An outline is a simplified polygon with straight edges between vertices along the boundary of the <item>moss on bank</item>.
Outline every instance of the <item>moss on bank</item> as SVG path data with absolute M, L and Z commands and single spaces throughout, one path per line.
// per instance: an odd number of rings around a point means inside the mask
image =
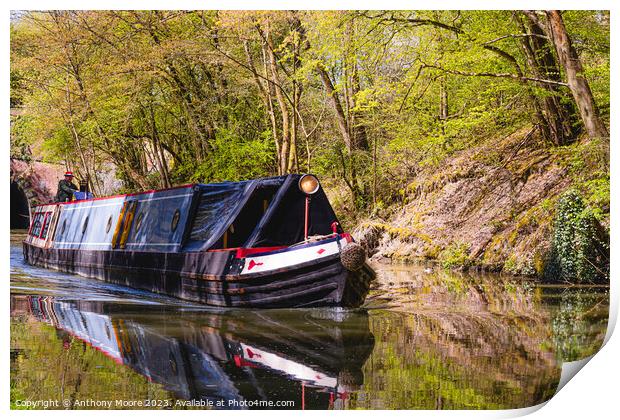
M 609 250 L 609 161 L 608 142 L 584 138 L 569 146 L 549 147 L 534 135 L 523 141 L 531 129 L 526 127 L 501 140 L 491 139 L 474 148 L 461 151 L 432 167 L 418 172 L 403 190 L 407 196 L 400 202 L 370 211 L 370 216 L 357 219 L 354 235 L 362 243 L 373 258 L 399 261 L 432 260 L 449 269 L 481 269 L 519 275 L 591 281 L 604 278 L 608 263 L 605 259 L 605 249 Z M 564 202 L 576 199 L 562 199 L 571 190 L 582 202 L 577 223 L 583 232 L 567 242 L 566 249 L 576 249 L 583 264 L 577 271 L 567 268 L 559 272 L 552 251 L 559 246 L 557 215 Z

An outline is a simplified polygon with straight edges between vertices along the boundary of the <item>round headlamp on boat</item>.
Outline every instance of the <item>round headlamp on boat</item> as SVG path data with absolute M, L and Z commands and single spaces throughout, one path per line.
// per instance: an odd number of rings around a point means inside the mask
M 299 183 L 298 185 L 300 190 L 307 195 L 311 195 L 315 193 L 319 190 L 320 184 L 317 178 L 314 175 L 306 174 L 299 179 Z

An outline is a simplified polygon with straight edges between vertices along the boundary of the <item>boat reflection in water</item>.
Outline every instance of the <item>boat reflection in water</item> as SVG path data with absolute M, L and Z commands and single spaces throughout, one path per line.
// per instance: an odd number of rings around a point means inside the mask
M 70 301 L 56 300 L 51 297 L 11 296 L 12 315 L 28 314 L 59 329 L 59 333 L 79 339 L 121 364 L 126 365 L 172 392 L 179 399 L 190 401 L 204 401 L 209 407 L 230 409 L 247 407 L 248 403 L 262 401 L 293 401 L 293 405 L 283 408 L 327 409 L 345 405 L 349 393 L 358 389 L 363 383 L 362 367 L 374 347 L 374 338 L 369 329 L 368 316 L 364 311 L 351 312 L 332 309 L 216 312 L 170 310 L 163 306 L 139 306 L 105 302 Z

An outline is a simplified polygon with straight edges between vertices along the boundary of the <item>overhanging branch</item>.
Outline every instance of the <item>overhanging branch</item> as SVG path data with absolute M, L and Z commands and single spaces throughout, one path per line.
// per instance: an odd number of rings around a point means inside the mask
M 567 83 L 552 80 L 523 76 L 518 75 L 509 73 L 502 73 L 480 72 L 476 73 L 450 69 L 446 69 L 439 66 L 424 64 L 423 66 L 427 68 L 432 68 L 450 74 L 472 77 L 487 77 L 506 78 L 520 81 L 525 82 L 535 82 L 545 84 L 560 86 L 568 86 Z

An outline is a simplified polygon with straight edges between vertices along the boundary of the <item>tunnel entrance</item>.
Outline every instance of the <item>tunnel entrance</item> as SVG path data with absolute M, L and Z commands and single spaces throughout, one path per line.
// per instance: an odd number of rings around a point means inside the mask
M 27 198 L 21 187 L 15 182 L 11 182 L 10 187 L 10 229 L 27 229 L 30 223 L 29 216 L 29 206 Z

